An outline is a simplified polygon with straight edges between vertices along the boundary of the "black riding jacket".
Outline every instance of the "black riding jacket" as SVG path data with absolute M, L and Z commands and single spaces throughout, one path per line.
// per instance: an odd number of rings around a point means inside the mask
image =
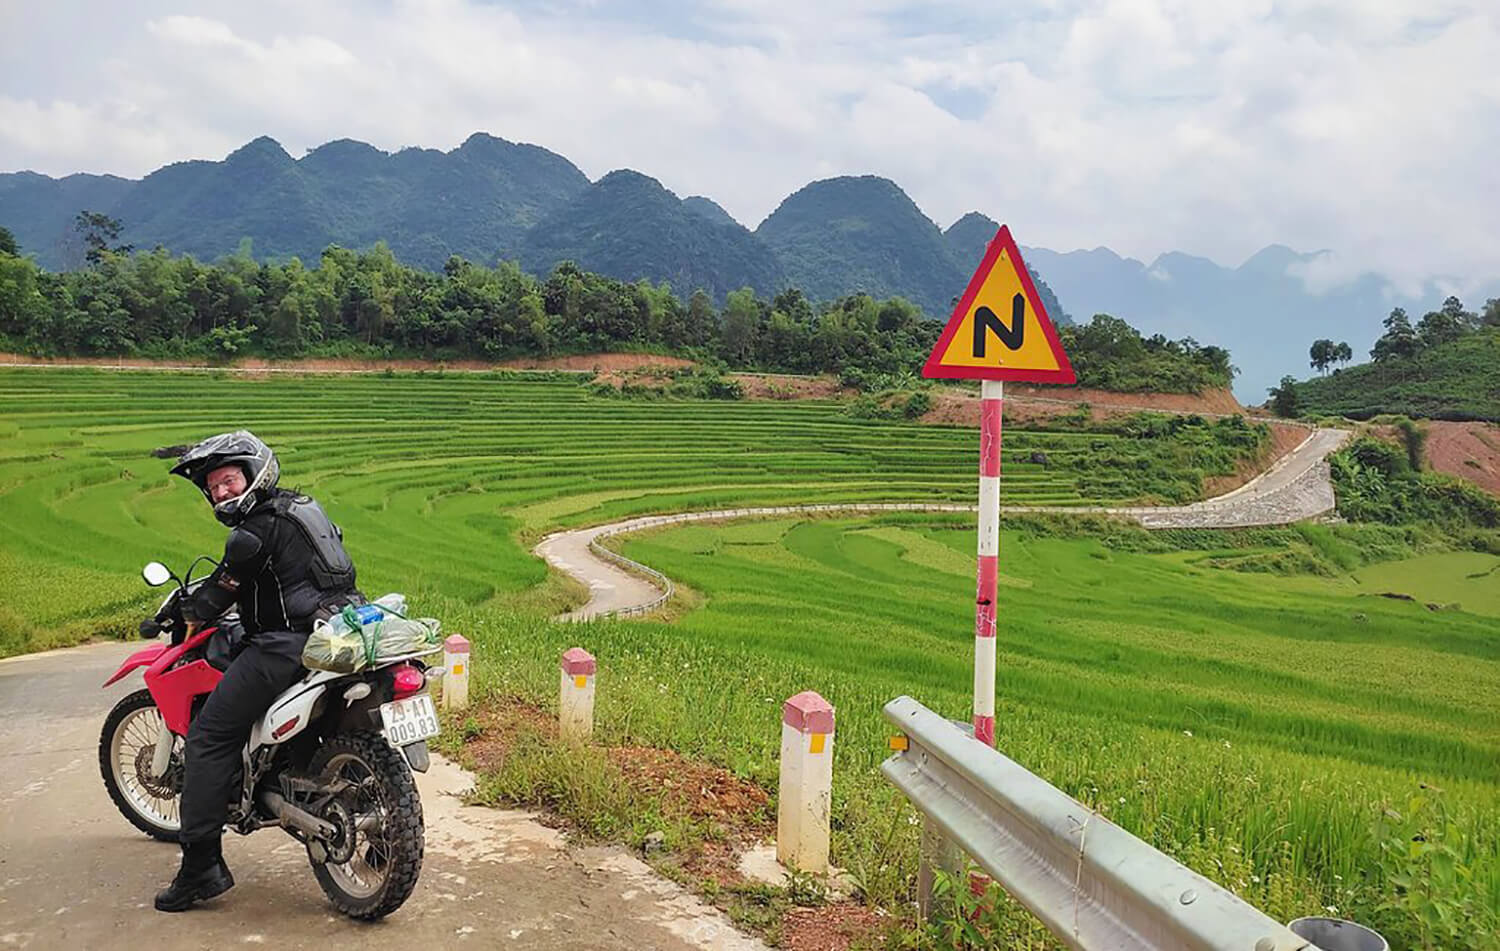
M 183 614 L 189 621 L 207 621 L 218 617 L 236 603 L 248 640 L 268 649 L 299 655 L 316 620 L 338 606 L 363 601 L 355 586 L 355 568 L 342 543 L 342 534 L 313 499 L 280 489 L 271 498 L 256 506 L 241 524 L 230 530 L 221 564 L 183 604 Z

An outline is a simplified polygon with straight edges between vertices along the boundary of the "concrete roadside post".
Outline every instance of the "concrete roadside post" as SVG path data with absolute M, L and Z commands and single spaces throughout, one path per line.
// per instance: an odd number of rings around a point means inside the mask
M 835 718 L 833 706 L 816 692 L 806 691 L 786 700 L 783 709 L 777 832 L 777 859 L 783 866 L 817 874 L 826 874 L 829 869 L 829 849 L 833 742 Z
M 470 642 L 461 635 L 454 634 L 445 639 L 444 646 L 444 664 L 446 672 L 443 678 L 442 703 L 444 711 L 464 710 L 468 703 L 468 691 L 470 667 Z
M 562 738 L 586 742 L 592 734 L 595 689 L 596 659 L 581 647 L 573 647 L 563 653 L 561 664 L 559 712 L 559 731 Z

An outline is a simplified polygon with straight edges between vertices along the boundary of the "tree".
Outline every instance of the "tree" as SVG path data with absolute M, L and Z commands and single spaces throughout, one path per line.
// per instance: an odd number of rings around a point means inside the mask
M 752 289 L 747 287 L 728 293 L 723 314 L 723 327 L 721 341 L 721 353 L 726 360 L 733 364 L 746 365 L 756 350 L 759 326 L 759 309 Z
M 1318 339 L 1312 344 L 1309 351 L 1310 365 L 1321 374 L 1325 372 L 1328 366 L 1336 360 L 1336 345 L 1331 339 Z
M 1481 325 L 1488 328 L 1500 328 L 1500 298 L 1492 298 L 1487 301 L 1481 317 Z
M 711 343 L 715 336 L 717 328 L 717 319 L 712 298 L 703 289 L 697 289 L 691 296 L 686 314 L 684 332 L 684 341 L 688 346 L 703 347 Z
M 19 247 L 14 236 L 7 228 L 0 226 L 0 254 L 7 254 L 11 256 L 20 256 Z
M 107 253 L 128 254 L 133 250 L 133 245 L 117 243 L 123 226 L 121 221 L 101 213 L 84 210 L 79 212 L 74 221 L 74 231 L 80 236 L 88 249 L 84 256 L 88 264 L 96 266 L 101 263 Z
M 1295 379 L 1290 376 L 1284 376 L 1281 380 L 1279 386 L 1269 390 L 1272 400 L 1272 408 L 1276 415 L 1283 418 L 1292 418 L 1298 415 L 1298 398 Z
M 1413 356 L 1419 348 L 1418 338 L 1404 309 L 1398 307 L 1392 310 L 1383 323 L 1387 332 L 1377 340 L 1371 352 L 1372 359 L 1378 362 L 1393 358 L 1405 358 Z
M 40 278 L 37 267 L 31 259 L 8 254 L 0 254 L 0 334 L 22 338 L 43 320 L 46 303 L 39 290 Z
M 1445 301 L 1441 309 L 1426 314 L 1418 324 L 1416 330 L 1421 346 L 1425 348 L 1432 347 L 1458 339 L 1468 332 L 1478 323 L 1474 315 L 1464 310 L 1462 304 L 1457 297 L 1450 296 Z
M 1353 358 L 1353 352 L 1348 342 L 1341 342 L 1335 345 L 1333 352 L 1333 360 L 1341 365 L 1347 365 Z

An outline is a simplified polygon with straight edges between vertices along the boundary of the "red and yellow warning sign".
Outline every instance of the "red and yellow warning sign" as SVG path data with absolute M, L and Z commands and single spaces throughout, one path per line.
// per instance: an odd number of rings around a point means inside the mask
M 1000 226 L 922 370 L 928 378 L 958 378 L 1071 384 L 1077 379 L 1007 226 Z

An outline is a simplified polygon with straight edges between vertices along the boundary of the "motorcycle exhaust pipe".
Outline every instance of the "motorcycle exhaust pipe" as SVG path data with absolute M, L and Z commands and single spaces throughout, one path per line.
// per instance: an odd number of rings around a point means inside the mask
M 276 791 L 264 791 L 260 799 L 261 805 L 280 820 L 283 826 L 294 828 L 310 837 L 318 839 L 327 839 L 333 837 L 338 830 L 333 825 L 292 804 Z

